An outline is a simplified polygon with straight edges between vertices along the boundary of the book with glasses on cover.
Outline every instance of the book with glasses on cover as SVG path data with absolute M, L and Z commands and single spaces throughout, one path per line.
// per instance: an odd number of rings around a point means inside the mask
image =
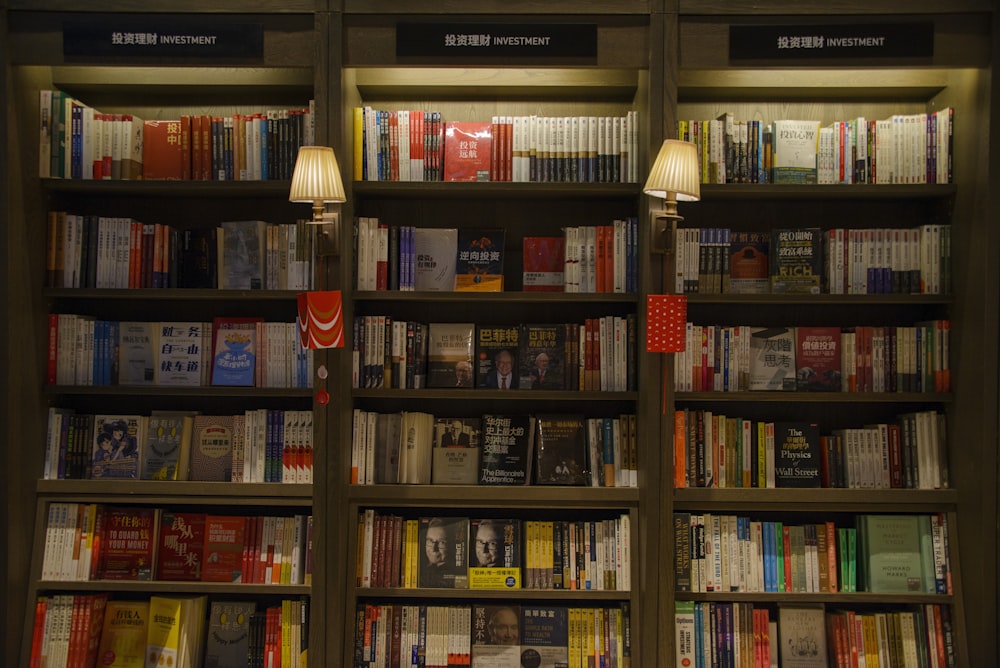
M 521 651 L 520 639 L 521 605 L 496 603 L 492 604 L 477 603 L 472 606 L 472 646 L 471 667 L 476 668 L 497 668 L 520 665 Z
M 418 525 L 418 586 L 430 588 L 449 588 L 464 589 L 468 587 L 469 518 L 465 517 L 420 517 Z
M 469 589 L 516 589 L 521 587 L 521 558 L 522 546 L 520 521 L 515 519 L 470 519 L 469 583 Z
M 566 326 L 562 324 L 523 324 L 519 333 L 519 388 L 533 390 L 565 390 Z
M 501 228 L 461 228 L 458 233 L 458 247 L 455 274 L 455 291 L 502 292 L 504 288 L 504 258 L 505 230 Z
M 476 375 L 476 389 L 517 389 L 519 385 L 518 357 L 519 343 L 519 327 L 515 325 L 478 325 L 476 329 L 476 346 L 475 353 Z
M 431 322 L 428 327 L 427 388 L 472 388 L 474 384 L 473 354 L 475 325 L 471 323 L 451 323 Z
M 434 439 L 431 484 L 476 484 L 479 476 L 480 430 L 481 418 L 436 418 Z

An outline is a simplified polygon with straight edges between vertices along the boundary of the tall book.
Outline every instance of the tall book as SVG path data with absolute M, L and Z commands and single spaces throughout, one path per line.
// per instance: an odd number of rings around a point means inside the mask
M 827 668 L 828 662 L 825 611 L 823 605 L 791 605 L 781 604 L 778 611 L 778 626 L 780 653 L 780 665 L 784 668 Z
M 212 361 L 211 384 L 217 386 L 234 386 L 251 387 L 255 385 L 259 351 L 258 328 L 263 319 L 252 317 L 215 317 L 212 324 Z
M 184 155 L 182 151 L 182 139 L 183 129 L 181 119 L 170 119 L 168 120 L 147 120 L 143 122 L 141 149 L 142 179 L 147 180 L 181 180 L 185 178 Z M 131 178 L 137 178 L 134 174 Z
M 432 484 L 449 484 L 468 485 L 477 483 L 479 471 L 479 459 L 481 435 L 481 422 L 479 418 L 436 418 L 435 426 L 431 480 Z
M 458 244 L 458 228 L 414 228 L 413 233 L 413 251 L 416 261 L 414 272 L 414 290 L 419 291 L 454 291 L 455 273 Z
M 535 417 L 525 415 L 485 414 L 482 418 L 482 451 L 478 482 L 484 485 L 527 485 L 531 479 L 535 433 L 534 425 Z
M 565 390 L 566 368 L 566 326 L 561 324 L 523 324 L 520 329 L 518 358 L 519 366 L 519 388 L 534 390 Z
M 521 587 L 521 554 L 523 550 L 520 521 L 515 519 L 489 519 L 470 519 L 469 584 L 469 589 L 516 589 Z
M 419 558 L 418 575 L 418 583 L 419 587 L 438 588 L 455 588 L 464 589 L 468 587 L 469 519 L 465 517 L 423 517 L 419 519 L 417 544 L 422 550 Z
M 218 285 L 220 289 L 243 290 L 253 289 L 258 290 L 266 286 L 267 222 L 258 220 L 247 220 L 243 221 L 224 221 L 217 231 L 218 265 Z
M 431 484 L 432 478 L 432 462 L 434 431 L 434 416 L 426 412 L 404 411 L 401 416 L 400 427 L 399 470 L 398 482 L 405 484 Z
M 118 325 L 119 334 L 117 351 L 118 363 L 118 372 L 117 383 L 121 385 L 149 385 L 155 383 L 156 367 L 158 360 L 156 323 L 124 321 Z
M 842 365 L 841 334 L 839 327 L 814 326 L 800 326 L 795 328 L 796 342 L 796 382 L 798 391 L 814 391 L 837 392 L 842 390 Z
M 928 515 L 868 515 L 858 516 L 859 564 L 865 591 L 880 593 L 904 593 L 908 592 L 935 593 L 932 526 Z
M 589 485 L 591 473 L 587 455 L 586 427 L 583 416 L 572 414 L 540 414 L 536 418 L 535 455 L 535 476 L 537 485 Z
M 168 509 L 163 512 L 161 517 L 155 573 L 156 580 L 177 581 L 200 581 L 204 562 L 204 538 L 206 517 L 205 513 L 178 511 Z
M 195 481 L 229 482 L 232 478 L 232 463 L 234 436 L 232 415 L 200 415 L 194 416 L 189 479 Z
M 568 665 L 569 639 L 568 611 L 566 607 L 543 605 L 526 605 L 522 607 L 521 628 L 521 666 L 534 666 L 538 668 L 558 668 Z M 618 632 L 613 628 L 610 632 L 612 636 Z
M 248 524 L 247 516 L 214 515 L 210 514 L 205 517 L 202 578 L 202 582 L 244 582 L 243 553 Z
M 521 649 L 520 645 L 521 605 L 485 604 L 477 603 L 472 606 L 472 646 L 471 667 L 476 668 L 495 668 L 520 665 Z
M 798 228 L 796 229 L 776 229 L 771 231 L 769 268 L 771 276 L 771 289 L 772 293 L 819 294 L 822 288 L 823 248 L 823 237 L 822 230 L 818 228 Z
M 194 412 L 168 411 L 160 411 L 154 410 L 147 421 L 146 435 L 141 454 L 141 478 L 148 480 L 187 480 L 189 475 L 190 456 L 194 427 Z
M 795 351 L 796 345 L 794 329 L 779 327 L 751 327 L 750 332 L 749 390 L 770 391 L 795 391 L 797 387 Z
M 224 601 L 216 600 L 211 602 L 208 624 L 203 668 L 227 668 L 231 666 L 248 666 L 251 659 L 250 632 L 250 621 L 256 611 L 256 601 Z
M 112 478 L 139 478 L 140 470 L 140 455 L 146 435 L 146 417 L 138 415 L 101 415 L 94 416 L 94 440 L 92 450 L 92 458 L 91 477 L 95 479 Z
M 494 141 L 492 124 L 488 122 L 464 121 L 445 122 L 444 135 L 444 151 L 443 180 L 469 182 L 490 180 L 491 149 Z
M 431 322 L 428 328 L 427 387 L 436 388 L 472 388 L 474 384 L 474 375 L 473 358 L 475 325 L 471 323 L 453 323 Z
M 565 288 L 565 237 L 560 237 L 525 236 L 522 242 L 522 290 L 526 292 L 563 292 Z
M 162 510 L 158 508 L 135 506 L 105 506 L 102 510 L 100 543 L 96 579 L 144 581 L 152 580 L 158 545 L 157 538 L 159 533 Z
M 455 291 L 502 292 L 504 288 L 504 270 L 505 230 L 501 228 L 461 228 L 458 233 L 458 247 L 455 274 Z
M 153 595 L 150 599 L 146 654 L 146 668 L 161 668 L 165 666 L 196 666 L 200 663 L 204 646 L 204 627 L 207 609 L 207 596 L 196 596 L 180 597 Z
M 776 184 L 815 184 L 817 180 L 817 156 L 819 147 L 820 121 L 806 121 L 782 119 L 773 121 L 772 128 L 773 139 L 772 174 L 772 182 Z
M 519 327 L 515 325 L 477 325 L 476 330 L 475 355 L 476 373 L 476 389 L 516 389 L 519 385 L 518 359 L 519 341 Z
M 770 254 L 770 234 L 766 231 L 758 232 L 731 230 L 728 250 L 729 256 L 729 278 L 727 283 L 723 275 L 723 292 L 738 294 L 766 294 L 770 292 L 769 258 Z
M 776 487 L 783 488 L 791 487 L 798 488 L 821 487 L 820 462 L 821 455 L 819 426 L 815 423 L 799 422 L 777 422 L 774 426 L 774 477 Z
M 159 322 L 157 326 L 156 366 L 154 376 L 155 385 L 178 386 L 197 386 L 201 384 L 204 348 L 211 345 L 211 333 L 203 322 Z
M 98 648 L 98 665 L 113 668 L 144 668 L 149 619 L 149 600 L 112 600 L 107 602 L 104 614 L 103 627 Z

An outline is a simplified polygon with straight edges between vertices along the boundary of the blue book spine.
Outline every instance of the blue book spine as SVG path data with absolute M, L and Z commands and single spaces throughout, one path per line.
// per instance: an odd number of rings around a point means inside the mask
M 269 133 L 269 123 L 266 117 L 261 120 L 260 127 L 260 168 L 261 180 L 268 180 L 272 176 L 269 172 L 269 153 L 268 149 Z

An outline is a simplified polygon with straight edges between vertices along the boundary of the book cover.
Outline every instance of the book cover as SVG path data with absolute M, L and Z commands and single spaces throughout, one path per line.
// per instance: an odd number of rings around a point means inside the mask
M 477 483 L 479 472 L 479 465 L 481 422 L 479 418 L 436 418 L 435 423 L 431 484 L 444 484 L 473 485 Z
M 766 232 L 751 232 L 734 230 L 730 232 L 729 255 L 729 278 L 727 283 L 723 275 L 723 292 L 737 294 L 765 294 L 770 292 L 769 258 L 770 254 L 770 234 Z
M 430 484 L 432 479 L 432 460 L 434 437 L 434 416 L 428 413 L 413 411 L 404 411 L 401 416 L 400 427 L 399 476 L 398 482 L 404 484 Z
M 487 414 L 482 417 L 482 451 L 478 483 L 484 485 L 527 485 L 531 479 L 534 435 L 534 418 L 528 415 L 513 415 Z
M 419 557 L 418 576 L 419 587 L 434 588 L 450 588 L 463 589 L 468 588 L 468 563 L 469 519 L 465 517 L 421 517 L 418 526 L 418 545 L 423 548 Z
M 823 234 L 819 228 L 803 228 L 801 229 L 776 229 L 771 231 L 769 267 L 771 275 L 771 292 L 778 294 L 819 294 L 821 290 Z
M 137 415 L 94 415 L 94 438 L 91 455 L 91 478 L 97 479 L 112 478 L 139 478 L 140 468 L 140 452 L 145 435 L 145 426 L 147 418 Z
M 778 611 L 778 626 L 781 666 L 785 668 L 828 668 L 827 657 L 825 609 L 822 605 L 789 605 L 781 604 Z
M 100 641 L 97 656 L 97 665 L 110 668 L 143 668 L 145 664 L 145 652 L 147 639 L 149 618 L 149 600 L 110 600 L 106 604 Z
M 251 289 L 258 290 L 266 287 L 266 238 L 268 222 L 256 220 L 225 221 L 217 231 L 217 245 L 220 257 L 218 262 L 219 274 L 218 285 L 220 289 L 246 290 Z
M 519 385 L 518 361 L 519 339 L 519 326 L 498 326 L 478 325 L 476 329 L 475 360 L 476 368 L 476 389 L 517 389 Z
M 188 480 L 191 446 L 194 427 L 194 412 L 168 411 L 153 411 L 147 421 L 146 437 L 141 452 L 141 480 Z
M 590 481 L 590 472 L 588 468 L 586 433 L 584 418 L 580 415 L 536 415 L 535 458 L 536 483 L 542 485 L 588 485 Z
M 522 290 L 526 292 L 563 292 L 565 288 L 565 237 L 549 237 L 525 236 L 522 242 Z
M 781 488 L 805 488 L 821 486 L 820 465 L 820 436 L 818 424 L 802 422 L 776 422 L 774 426 L 774 434 L 775 486 Z
M 795 351 L 795 329 L 775 327 L 771 328 L 753 327 L 750 330 L 750 370 L 749 389 L 765 391 L 793 391 L 797 389 Z
M 863 515 L 858 518 L 858 535 L 860 553 L 858 559 L 865 591 L 880 593 L 935 593 L 933 557 L 926 549 L 923 543 L 931 540 L 931 528 L 928 515 Z
M 203 654 L 204 622 L 207 612 L 207 596 L 173 597 L 153 595 L 150 600 L 146 653 L 146 668 L 161 668 L 173 666 L 197 666 Z
M 449 323 L 431 322 L 428 327 L 427 388 L 472 388 L 474 384 L 473 353 L 475 325 L 471 323 Z
M 200 581 L 202 574 L 206 516 L 204 513 L 175 511 L 167 509 L 162 513 L 160 525 L 159 542 L 155 572 L 156 580 L 191 581 Z
M 521 606 L 504 604 L 485 604 L 477 603 L 472 606 L 472 646 L 471 667 L 476 668 L 507 668 L 519 666 L 521 657 L 520 630 Z
M 247 527 L 247 517 L 241 516 L 209 515 L 205 517 L 202 577 L 202 582 L 243 582 L 243 556 Z
M 209 343 L 211 334 L 207 332 L 205 324 L 201 322 L 161 322 L 157 324 L 156 351 L 156 362 L 154 380 L 155 385 L 195 387 L 201 385 L 203 349 Z
M 142 179 L 147 180 L 182 180 L 185 176 L 184 155 L 182 149 L 182 137 L 183 129 L 181 120 L 143 120 L 141 149 L 142 161 Z
M 413 252 L 416 259 L 414 270 L 414 291 L 454 291 L 458 243 L 458 228 L 414 228 L 413 233 Z
M 798 391 L 812 391 L 839 392 L 842 388 L 841 355 L 841 333 L 839 327 L 814 327 L 800 326 L 795 328 L 796 336 L 796 382 Z
M 153 570 L 156 562 L 157 538 L 162 510 L 158 508 L 131 506 L 106 506 L 103 510 L 103 519 L 101 532 L 99 561 L 97 569 L 97 579 L 114 580 L 148 581 L 153 579 Z
M 526 605 L 522 607 L 521 628 L 521 668 L 563 668 L 568 666 L 569 639 L 568 634 L 568 611 L 566 607 L 542 605 Z M 618 630 L 612 629 L 611 634 L 617 634 Z
M 227 668 L 248 665 L 250 658 L 250 620 L 256 611 L 256 603 L 252 601 L 226 601 L 216 600 L 211 602 L 209 615 L 203 668 Z
M 817 184 L 817 156 L 819 145 L 820 121 L 783 119 L 774 121 L 772 128 L 773 144 L 772 167 L 772 184 Z
M 515 519 L 470 519 L 470 528 L 469 579 L 469 589 L 518 589 L 521 585 L 521 556 L 522 548 L 520 522 Z
M 445 122 L 444 143 L 444 181 L 474 182 L 490 180 L 490 170 L 491 152 L 493 141 L 491 122 L 459 121 Z
M 458 233 L 454 291 L 502 292 L 504 288 L 504 273 L 505 230 L 501 228 L 461 228 Z
M 118 375 L 117 382 L 121 385 L 149 385 L 155 383 L 157 358 L 156 323 L 123 321 L 119 323 L 118 358 Z
M 250 317 L 215 317 L 213 321 L 213 335 L 211 384 L 215 386 L 236 386 L 251 387 L 255 385 L 255 379 L 258 349 L 257 328 L 262 319 Z
M 564 383 L 565 379 L 566 327 L 560 324 L 525 324 L 520 327 L 518 360 L 519 366 L 519 388 L 533 390 L 560 390 L 565 389 Z
M 227 482 L 231 480 L 232 472 L 233 437 L 233 415 L 202 415 L 194 417 L 189 480 L 197 481 Z
M 177 288 L 209 289 L 218 287 L 218 233 L 216 227 L 206 229 L 190 229 L 182 230 L 180 236 L 180 246 L 178 250 L 177 277 Z

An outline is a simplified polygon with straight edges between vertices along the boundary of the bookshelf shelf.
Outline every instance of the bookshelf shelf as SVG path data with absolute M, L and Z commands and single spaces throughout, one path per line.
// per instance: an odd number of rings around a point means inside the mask
M 568 198 L 586 200 L 631 197 L 639 196 L 641 183 L 578 183 L 544 182 L 517 183 L 507 182 L 397 182 L 355 181 L 352 186 L 355 195 L 365 197 L 377 197 L 381 199 L 417 199 L 421 200 L 452 199 L 514 198 L 526 200 Z
M 600 508 L 625 508 L 638 506 L 640 494 L 636 488 L 600 488 L 565 486 L 542 486 L 532 485 L 513 487 L 498 486 L 392 485 L 351 485 L 347 493 L 348 499 L 361 505 L 372 506 L 466 508 L 509 508 L 514 509 L 529 506 L 557 509 Z
M 362 588 L 355 588 L 354 595 L 359 599 L 412 599 L 426 602 L 431 600 L 466 601 L 477 600 L 500 601 L 522 600 L 535 602 L 541 604 L 564 604 L 571 605 L 592 604 L 598 602 L 622 602 L 630 600 L 630 592 L 614 591 L 554 589 L 550 590 L 522 589 L 501 590 L 483 589 L 430 589 Z
M 219 397 L 248 398 L 304 398 L 311 397 L 313 392 L 312 388 L 279 388 L 202 386 L 197 387 L 150 386 L 45 386 L 45 394 L 49 396 L 96 396 L 115 397 L 123 395 L 150 397 L 187 397 L 193 399 Z
M 942 393 L 897 393 L 883 392 L 879 393 L 839 392 L 679 392 L 674 395 L 677 402 L 764 403 L 786 403 L 790 402 L 807 404 L 811 403 L 864 404 L 880 403 L 885 404 L 940 404 L 952 401 L 952 395 Z
M 722 601 L 775 603 L 820 603 L 855 606 L 862 605 L 906 605 L 933 604 L 952 605 L 956 597 L 936 594 L 893 594 L 864 592 L 831 594 L 825 593 L 745 593 L 741 592 L 715 593 L 702 593 L 676 592 L 677 600 L 694 601 Z
M 297 292 L 286 290 L 237 290 L 164 288 L 160 289 L 107 289 L 85 288 L 44 288 L 43 295 L 49 298 L 70 301 L 99 300 L 132 300 L 139 298 L 145 301 L 171 301 L 194 302 L 200 301 L 217 302 L 286 302 L 294 307 Z
M 91 502 L 113 502 L 125 499 L 130 503 L 160 503 L 167 500 L 177 505 L 223 505 L 232 504 L 234 495 L 243 500 L 251 499 L 262 505 L 300 505 L 311 501 L 313 490 L 312 485 L 276 483 L 232 483 L 188 481 L 116 480 L 111 482 L 98 480 L 37 480 L 37 493 L 53 497 L 75 497 L 84 498 Z
M 553 292 L 486 292 L 480 293 L 458 292 L 410 292 L 388 291 L 355 291 L 355 300 L 369 302 L 381 302 L 448 303 L 458 303 L 467 304 L 471 301 L 486 304 L 563 304 L 574 305 L 607 303 L 612 304 L 635 304 L 638 300 L 637 294 L 617 293 L 575 293 Z
M 271 585 L 232 583 L 214 583 L 171 581 L 123 581 L 99 580 L 82 582 L 66 581 L 49 581 L 43 580 L 38 582 L 38 589 L 52 591 L 77 591 L 81 592 L 98 591 L 129 593 L 165 593 L 220 594 L 230 596 L 272 596 L 276 597 L 305 596 L 310 595 L 310 587 L 306 585 Z
M 44 178 L 40 180 L 43 188 L 50 193 L 102 196 L 123 196 L 155 198 L 230 199 L 287 199 L 289 190 L 290 182 L 277 180 L 253 181 L 185 181 L 163 180 L 91 180 Z
M 690 488 L 673 490 L 673 505 L 676 510 L 737 511 L 773 511 L 780 508 L 783 513 L 790 508 L 799 513 L 849 513 L 870 512 L 874 508 L 890 512 L 909 512 L 916 513 L 954 510 L 957 506 L 959 496 L 957 490 L 945 489 L 931 490 L 897 489 L 884 490 L 819 488 L 801 489 L 743 489 Z

